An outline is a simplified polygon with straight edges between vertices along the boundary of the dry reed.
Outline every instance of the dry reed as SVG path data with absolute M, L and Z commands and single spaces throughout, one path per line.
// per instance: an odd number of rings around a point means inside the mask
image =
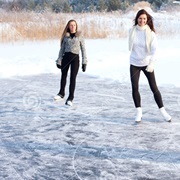
M 92 38 L 90 39 L 99 38 L 103 38 L 112 37 L 114 33 L 119 37 L 125 37 L 125 27 L 127 23 L 120 19 L 121 13 L 98 13 L 90 14 L 92 13 L 76 14 L 67 14 L 61 13 L 57 14 L 53 13 L 43 13 L 43 14 L 31 12 L 4 12 L 0 14 L 0 42 L 5 42 L 31 40 L 40 40 L 55 39 L 59 39 L 66 24 L 70 19 L 74 19 L 78 22 L 79 28 L 82 32 L 85 38 Z
M 125 14 L 121 14 L 121 12 L 103 13 L 84 13 L 80 14 L 72 13 L 71 14 L 59 13 L 59 14 L 47 12 L 43 13 L 27 12 L 0 12 L 0 42 L 7 42 L 24 41 L 28 40 L 33 41 L 39 40 L 60 39 L 63 30 L 66 24 L 70 19 L 74 19 L 77 21 L 79 28 L 82 32 L 85 38 L 93 39 L 102 38 L 118 38 L 127 37 L 128 30 L 133 24 L 133 19 L 135 16 L 135 10 Z M 156 32 L 162 36 L 172 36 L 179 34 L 178 30 L 180 27 L 180 23 L 179 15 L 167 15 L 162 13 L 160 14 L 156 14 L 155 21 Z M 136 7 L 133 8 L 137 9 Z

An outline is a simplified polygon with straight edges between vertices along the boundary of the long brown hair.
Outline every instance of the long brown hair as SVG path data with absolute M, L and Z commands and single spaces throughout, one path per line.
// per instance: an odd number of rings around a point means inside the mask
M 78 27 L 77 23 L 74 19 L 70 19 L 72 20 L 69 20 L 62 34 L 60 44 L 62 45 L 63 40 L 67 32 L 71 33 L 70 32 L 69 26 L 71 22 L 75 22 L 76 24 L 76 33 L 78 29 Z
M 147 24 L 150 28 L 151 30 L 155 32 L 155 30 L 153 22 L 153 18 L 146 10 L 142 9 L 140 10 L 139 10 L 134 20 L 135 24 L 133 25 L 137 25 L 138 24 L 138 20 L 139 16 L 142 16 L 140 15 L 145 14 L 147 17 Z

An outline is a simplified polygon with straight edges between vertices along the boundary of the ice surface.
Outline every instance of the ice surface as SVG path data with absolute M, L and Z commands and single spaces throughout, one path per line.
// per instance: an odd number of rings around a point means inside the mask
M 0 81 L 1 86 L 0 93 L 0 179 L 9 179 L 13 180 L 30 179 L 79 180 L 126 180 L 143 179 L 160 180 L 165 179 L 174 180 L 178 180 L 180 176 L 180 112 L 179 108 L 180 104 L 179 87 L 168 87 L 159 86 L 167 110 L 173 118 L 172 123 L 165 122 L 162 117 L 156 105 L 151 92 L 148 86 L 141 84 L 140 89 L 143 107 L 143 121 L 139 124 L 134 124 L 134 118 L 136 112 L 132 101 L 130 84 L 113 80 L 99 78 L 80 72 L 77 78 L 77 86 L 75 94 L 74 106 L 69 108 L 62 102 L 53 102 L 53 96 L 59 91 L 59 73 L 55 74 L 48 74 L 29 76 L 22 76 L 10 78 L 1 78 Z M 68 83 L 67 85 L 66 98 L 68 94 Z

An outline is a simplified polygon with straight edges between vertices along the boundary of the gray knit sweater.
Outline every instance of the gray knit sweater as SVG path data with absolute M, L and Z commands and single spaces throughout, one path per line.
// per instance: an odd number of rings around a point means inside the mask
M 63 58 L 64 53 L 66 52 L 70 52 L 74 54 L 79 54 L 80 49 L 81 50 L 82 58 L 82 64 L 87 64 L 87 61 L 86 52 L 84 38 L 82 37 L 81 32 L 76 32 L 75 36 L 72 38 L 70 37 L 70 33 L 66 33 L 66 34 L 64 38 L 59 52 L 58 59 L 56 61 L 57 64 L 61 65 L 61 62 Z

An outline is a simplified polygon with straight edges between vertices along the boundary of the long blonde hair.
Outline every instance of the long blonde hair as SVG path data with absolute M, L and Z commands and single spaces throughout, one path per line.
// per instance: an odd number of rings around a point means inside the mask
M 69 20 L 62 34 L 60 44 L 62 45 L 63 40 L 67 32 L 71 33 L 70 32 L 69 26 L 71 22 L 75 22 L 76 24 L 76 33 L 78 29 L 78 27 L 77 23 L 74 19 L 70 19 L 72 20 Z

